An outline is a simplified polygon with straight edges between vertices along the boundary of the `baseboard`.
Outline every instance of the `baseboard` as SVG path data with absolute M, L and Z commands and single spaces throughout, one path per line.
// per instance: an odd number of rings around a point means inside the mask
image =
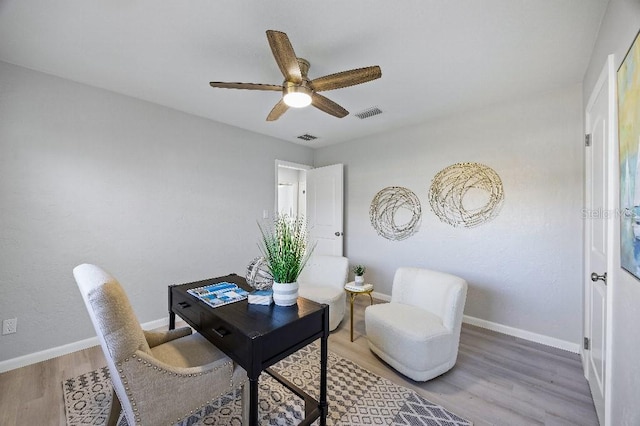
M 97 337 L 90 338 L 56 347 L 37 352 L 3 361 L 0 361 L 0 373 L 44 361 L 98 345 L 100 344 Z M 142 328 L 148 330 L 168 326 L 168 317 L 162 319 L 156 320 L 141 324 Z
M 481 319 L 465 315 L 462 322 L 487 329 L 560 349 L 579 354 L 580 350 L 579 344 L 574 343 L 527 331 Z M 94 346 L 99 344 L 97 337 L 90 338 L 64 345 L 0 362 L 0 373 L 44 361 Z M 164 318 L 142 324 L 142 328 L 147 330 L 164 327 L 168 325 L 168 319 Z M 391 297 L 385 294 L 376 292 L 372 292 L 372 296 L 377 299 L 389 302 Z
M 462 322 L 505 334 L 541 344 L 579 354 L 581 349 L 579 344 L 566 341 L 516 328 L 489 321 L 465 315 Z M 377 299 L 388 302 L 391 300 L 391 296 L 386 294 L 373 291 L 372 296 Z
M 94 346 L 99 344 L 97 337 L 94 337 L 56 347 L 37 352 L 14 358 L 0 362 L 0 373 L 44 361 Z
M 481 319 L 465 315 L 463 316 L 463 322 L 469 324 L 516 337 L 548 346 L 564 350 L 578 354 L 580 353 L 580 346 L 579 344 L 566 341 L 520 329 Z
M 388 295 L 374 291 L 373 293 L 372 291 L 372 296 L 376 299 L 382 300 L 383 301 L 390 302 L 392 296 Z

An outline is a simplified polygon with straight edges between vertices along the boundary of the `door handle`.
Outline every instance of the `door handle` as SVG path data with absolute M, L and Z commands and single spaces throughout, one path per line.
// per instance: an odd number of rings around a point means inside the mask
M 603 281 L 603 282 L 606 286 L 607 280 L 607 273 L 605 272 L 604 274 L 600 275 L 596 274 L 598 273 L 593 272 L 591 275 L 591 279 L 593 282 L 597 282 L 599 280 Z
M 337 231 L 333 234 L 338 237 L 343 235 L 343 233 L 338 231 Z

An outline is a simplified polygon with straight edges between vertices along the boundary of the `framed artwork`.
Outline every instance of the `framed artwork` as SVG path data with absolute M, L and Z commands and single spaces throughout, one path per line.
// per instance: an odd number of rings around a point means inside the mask
M 621 226 L 621 266 L 640 280 L 640 124 L 640 33 L 638 33 L 617 72 L 618 124 L 620 163 L 620 188 Z

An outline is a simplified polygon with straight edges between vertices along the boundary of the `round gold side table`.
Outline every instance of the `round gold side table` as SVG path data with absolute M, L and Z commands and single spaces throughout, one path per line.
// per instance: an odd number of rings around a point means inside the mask
M 353 343 L 353 304 L 356 297 L 361 294 L 367 294 L 370 298 L 370 304 L 373 305 L 372 291 L 373 293 L 373 285 L 371 284 L 356 285 L 354 281 L 353 281 L 346 284 L 344 288 L 349 296 L 350 302 L 350 338 Z

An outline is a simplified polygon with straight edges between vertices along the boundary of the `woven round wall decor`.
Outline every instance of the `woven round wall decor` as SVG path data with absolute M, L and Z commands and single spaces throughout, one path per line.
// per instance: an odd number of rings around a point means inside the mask
M 477 163 L 457 163 L 442 170 L 433 178 L 429 193 L 429 201 L 432 209 L 440 220 L 455 227 L 459 226 L 472 227 L 480 225 L 496 217 L 500 209 L 504 197 L 502 181 L 497 173 L 488 166 Z M 474 195 L 476 199 L 471 201 L 470 193 Z M 482 201 L 478 202 L 478 195 L 482 196 Z
M 418 230 L 421 219 L 421 204 L 415 193 L 404 187 L 387 187 L 378 192 L 372 201 L 370 208 L 370 219 L 372 225 L 379 235 L 387 239 L 396 241 L 403 240 L 411 236 Z M 399 224 L 395 222 L 399 217 L 408 213 L 410 217 L 406 223 Z

